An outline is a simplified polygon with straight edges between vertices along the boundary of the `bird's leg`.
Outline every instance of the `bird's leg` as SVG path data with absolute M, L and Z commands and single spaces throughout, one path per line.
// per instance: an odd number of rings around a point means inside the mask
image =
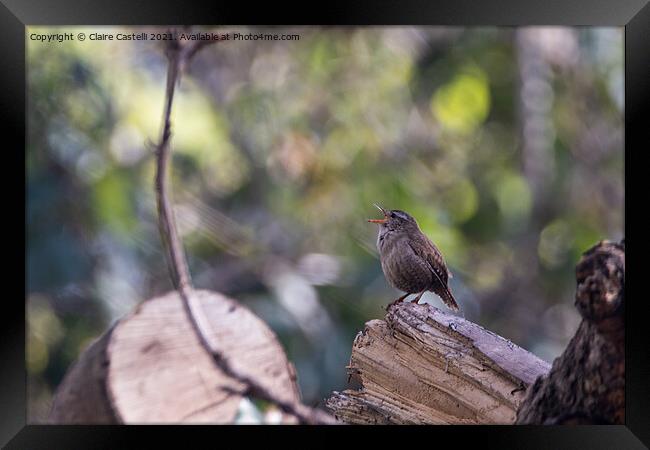
M 397 303 L 402 301 L 407 297 L 412 294 L 409 293 L 407 293 L 405 294 L 394 301 L 394 303 Z
M 424 293 L 426 291 L 424 291 L 420 292 L 417 296 L 413 301 L 415 304 L 419 304 L 418 303 L 420 299 Z
M 385 309 L 388 311 L 390 308 L 392 306 L 402 301 L 412 293 L 407 293 L 392 302 L 388 305 L 387 305 Z

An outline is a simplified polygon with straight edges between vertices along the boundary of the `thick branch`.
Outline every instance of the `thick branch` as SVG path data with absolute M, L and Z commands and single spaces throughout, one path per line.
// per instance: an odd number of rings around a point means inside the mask
M 391 307 L 384 321 L 371 320 L 355 340 L 348 369 L 351 377 L 361 384 L 361 389 L 334 393 L 326 404 L 337 417 L 348 423 L 443 424 L 465 424 L 512 423 L 526 386 L 550 369 L 548 364 L 509 341 L 473 323 L 439 310 L 429 305 L 403 303 Z

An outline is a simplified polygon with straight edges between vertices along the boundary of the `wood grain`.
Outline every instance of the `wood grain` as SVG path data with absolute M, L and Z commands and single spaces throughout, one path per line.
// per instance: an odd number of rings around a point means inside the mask
M 369 321 L 355 339 L 348 369 L 351 377 L 361 384 L 361 389 L 334 393 L 327 402 L 328 408 L 341 420 L 347 423 L 408 424 L 509 424 L 513 423 L 526 386 L 549 371 L 550 365 L 509 341 L 471 322 L 439 310 L 431 305 L 402 303 L 391 307 L 385 319 Z
M 128 316 L 122 319 L 83 353 L 58 388 L 50 418 L 53 423 L 229 423 L 233 421 L 246 385 L 222 372 L 200 343 L 186 316 L 178 292 L 172 292 L 164 296 L 147 301 Z M 294 370 L 273 332 L 258 318 L 246 308 L 220 294 L 207 291 L 193 291 L 194 298 L 207 320 L 209 346 L 240 373 L 255 379 L 276 396 L 288 402 L 299 404 L 300 398 Z M 296 423 L 294 418 L 284 414 L 284 423 Z

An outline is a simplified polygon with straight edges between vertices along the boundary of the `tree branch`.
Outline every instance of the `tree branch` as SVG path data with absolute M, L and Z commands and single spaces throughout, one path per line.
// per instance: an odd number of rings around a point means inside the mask
M 191 280 L 183 248 L 178 235 L 174 213 L 172 209 L 167 172 L 170 156 L 171 122 L 170 118 L 173 102 L 175 87 L 179 77 L 179 70 L 181 62 L 181 46 L 175 41 L 170 41 L 166 53 L 168 60 L 168 66 L 163 121 L 160 140 L 156 147 L 157 167 L 155 182 L 160 233 L 164 244 L 173 285 L 182 294 L 192 287 Z
M 197 41 L 184 45 L 179 40 L 170 40 L 165 53 L 168 59 L 168 67 L 163 121 L 160 139 L 156 147 L 157 167 L 155 182 L 159 220 L 159 228 L 166 252 L 170 272 L 174 286 L 178 291 L 188 318 L 202 345 L 213 357 L 215 364 L 228 375 L 243 383 L 246 387 L 243 393 L 266 400 L 276 405 L 285 412 L 295 416 L 301 423 L 310 424 L 335 422 L 326 413 L 295 403 L 288 402 L 280 399 L 254 379 L 236 371 L 229 362 L 207 338 L 210 334 L 210 323 L 201 309 L 200 301 L 193 294 L 193 288 L 185 254 L 177 230 L 171 199 L 168 171 L 170 157 L 171 125 L 171 114 L 175 89 L 183 69 L 198 50 L 213 41 Z

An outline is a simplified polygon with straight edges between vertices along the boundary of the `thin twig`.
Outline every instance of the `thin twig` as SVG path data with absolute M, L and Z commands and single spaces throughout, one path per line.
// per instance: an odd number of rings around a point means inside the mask
M 243 383 L 246 387 L 240 394 L 247 394 L 273 403 L 285 412 L 294 416 L 302 423 L 308 424 L 325 423 L 335 423 L 328 414 L 308 407 L 299 403 L 286 401 L 279 398 L 255 380 L 234 370 L 229 363 L 207 339 L 209 323 L 201 308 L 198 298 L 193 295 L 193 288 L 186 257 L 178 233 L 170 195 L 168 169 L 170 157 L 171 123 L 170 119 L 176 85 L 179 81 L 182 70 L 196 52 L 213 41 L 198 41 L 184 46 L 178 40 L 171 40 L 167 48 L 168 67 L 163 121 L 160 139 L 155 149 L 157 157 L 157 170 L 155 180 L 155 186 L 159 219 L 159 228 L 167 256 L 170 273 L 174 286 L 178 291 L 188 318 L 202 345 L 212 356 L 216 366 L 229 376 Z
M 175 41 L 170 41 L 175 43 L 169 46 L 167 51 L 168 67 L 163 123 L 160 141 L 156 149 L 157 159 L 157 170 L 155 182 L 159 220 L 159 229 L 167 251 L 168 261 L 172 279 L 175 288 L 182 292 L 192 288 L 191 280 L 183 248 L 178 235 L 175 219 L 171 204 L 167 171 L 168 163 L 171 155 L 170 151 L 171 123 L 170 118 L 176 84 L 178 79 L 181 55 L 180 48 Z

